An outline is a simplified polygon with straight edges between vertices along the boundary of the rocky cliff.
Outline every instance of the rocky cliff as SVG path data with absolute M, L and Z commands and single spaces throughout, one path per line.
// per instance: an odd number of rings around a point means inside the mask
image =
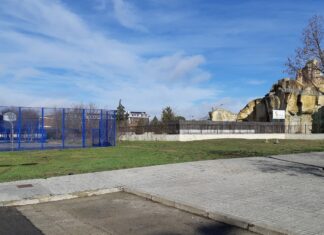
M 280 80 L 275 84 L 272 87 L 269 93 L 262 98 L 250 101 L 239 113 L 237 117 L 237 121 L 256 121 L 267 122 L 272 121 L 272 110 L 285 110 L 286 116 L 285 122 L 287 126 L 290 125 L 288 132 L 297 133 L 299 132 L 306 133 L 319 131 L 323 122 L 324 114 L 324 75 L 317 69 L 317 61 L 313 60 L 308 62 L 302 70 L 298 71 L 295 79 L 285 78 Z
M 217 109 L 214 109 L 210 112 L 209 113 L 210 120 L 215 121 L 236 121 L 237 117 L 237 115 L 227 110 L 219 108 L 215 108 Z

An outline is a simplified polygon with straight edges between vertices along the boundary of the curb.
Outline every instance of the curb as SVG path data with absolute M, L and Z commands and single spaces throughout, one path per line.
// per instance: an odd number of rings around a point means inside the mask
M 108 189 L 101 189 L 85 191 L 81 191 L 68 194 L 58 195 L 49 195 L 26 199 L 0 202 L 0 206 L 5 207 L 19 206 L 30 205 L 49 202 L 79 198 L 86 197 L 95 196 L 117 192 L 123 192 L 135 195 L 158 203 L 200 216 L 219 222 L 220 222 L 234 226 L 256 233 L 266 235 L 289 235 L 294 233 L 284 230 L 270 227 L 270 226 L 259 223 L 254 223 L 245 219 L 231 215 L 217 212 L 211 212 L 201 208 L 194 206 L 171 200 L 161 197 L 157 195 L 153 195 L 145 192 L 134 189 L 128 188 L 122 186 Z
M 72 199 L 85 197 L 96 196 L 110 193 L 119 192 L 123 191 L 123 189 L 119 187 L 115 187 L 117 188 L 106 189 L 102 189 L 85 191 L 76 192 L 68 194 L 58 195 L 51 195 L 41 196 L 29 199 L 16 200 L 10 201 L 1 202 L 0 206 L 8 207 L 15 206 L 20 206 L 36 204 L 48 202 L 52 202 L 56 201 Z
M 242 218 L 227 214 L 216 212 L 211 212 L 195 206 L 190 205 L 175 201 L 163 198 L 159 196 L 140 191 L 134 189 L 122 187 L 122 191 L 128 193 L 133 194 L 164 205 L 176 208 L 180 210 L 204 217 L 215 221 L 220 222 L 238 227 L 255 233 L 266 235 L 290 235 L 294 233 L 281 229 L 271 227 L 267 225 L 259 223 L 255 223 L 251 221 Z

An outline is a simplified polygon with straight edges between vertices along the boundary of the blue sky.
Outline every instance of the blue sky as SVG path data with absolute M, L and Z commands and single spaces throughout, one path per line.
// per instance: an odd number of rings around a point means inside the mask
M 104 0 L 1 0 L 0 9 L 0 105 L 41 106 L 69 106 L 80 103 L 95 103 L 98 107 L 115 109 L 120 98 L 128 110 L 146 111 L 151 115 L 159 115 L 163 107 L 170 105 L 180 115 L 197 118 L 206 116 L 211 107 L 220 105 L 235 112 L 239 111 L 251 99 L 263 96 L 277 80 L 287 76 L 283 72 L 286 59 L 300 43 L 301 32 L 310 17 L 315 14 L 324 14 L 324 1 L 283 0 L 279 1 L 251 0 Z

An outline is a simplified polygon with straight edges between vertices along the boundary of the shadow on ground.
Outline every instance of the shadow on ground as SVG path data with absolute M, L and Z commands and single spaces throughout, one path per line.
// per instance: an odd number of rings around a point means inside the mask
M 194 234 L 199 235 L 246 235 L 250 235 L 254 234 L 254 233 L 241 229 L 231 226 L 225 224 L 217 223 L 211 223 L 208 225 L 203 225 L 195 229 L 195 230 Z M 183 233 L 179 233 L 175 232 L 173 233 L 167 232 L 160 232 L 156 233 L 153 233 L 149 235 L 179 235 Z
M 262 160 L 255 160 L 251 161 L 253 165 L 255 165 L 261 172 L 268 173 L 285 173 L 290 176 L 305 175 L 310 175 L 318 177 L 324 177 L 324 170 L 320 167 L 318 167 L 311 165 L 284 160 L 277 159 L 273 158 Z
M 0 165 L 0 167 L 7 167 L 22 166 L 33 166 L 39 164 L 37 163 L 23 163 L 21 164 L 4 164 Z
M 203 235 L 212 235 L 216 234 L 223 235 L 233 235 L 242 233 L 242 234 L 246 232 L 247 235 L 248 233 L 248 232 L 243 230 L 241 231 L 236 228 L 235 227 L 224 224 L 220 224 L 218 223 L 216 224 L 212 224 L 208 226 L 201 226 L 197 229 L 197 233 Z
M 239 157 L 247 157 L 260 156 L 260 152 L 255 151 L 241 150 L 212 150 L 207 153 L 214 156 L 221 156 L 225 158 L 230 157 L 230 158 Z
M 38 229 L 23 215 L 15 208 L 13 207 L 0 207 L 0 234 L 13 235 L 24 235 L 28 234 L 33 235 L 42 235 L 43 233 Z

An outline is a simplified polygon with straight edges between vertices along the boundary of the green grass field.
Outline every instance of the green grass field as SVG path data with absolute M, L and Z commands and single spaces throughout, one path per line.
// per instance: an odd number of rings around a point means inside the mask
M 31 151 L 11 152 L 0 152 L 0 182 L 34 178 L 45 178 L 53 176 L 118 169 L 173 163 L 213 159 L 242 157 L 259 156 L 293 153 L 316 151 L 324 151 L 324 141 L 312 140 L 313 141 L 297 140 L 281 140 L 279 144 L 267 143 L 263 140 L 242 140 L 226 139 L 224 140 L 215 140 L 188 142 L 125 142 L 119 143 L 117 147 L 107 148 L 74 149 L 60 150 Z

